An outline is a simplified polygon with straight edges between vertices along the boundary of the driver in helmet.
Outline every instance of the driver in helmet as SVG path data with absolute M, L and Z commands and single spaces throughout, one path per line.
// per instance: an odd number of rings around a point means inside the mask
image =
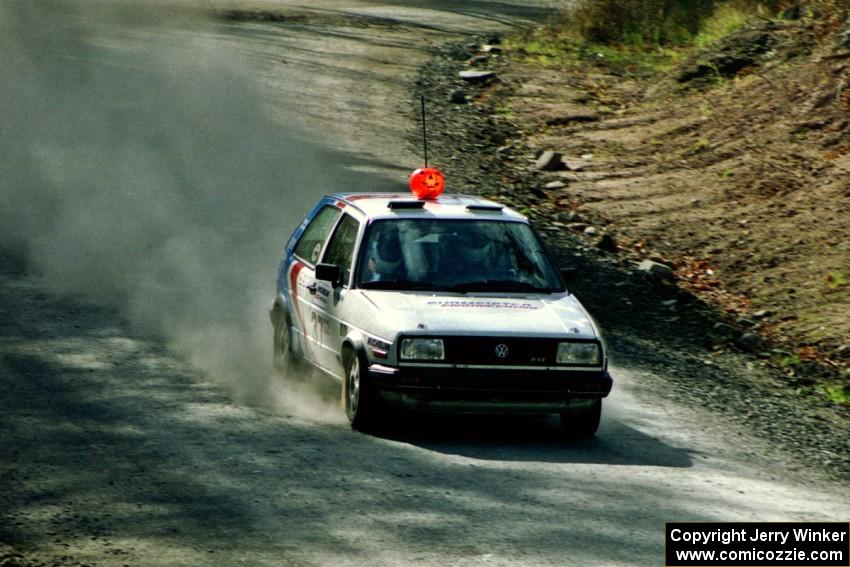
M 493 244 L 485 233 L 476 230 L 458 235 L 457 244 L 457 255 L 458 259 L 457 266 L 465 279 L 489 278 L 495 268 L 493 254 Z
M 471 269 L 477 271 L 478 266 L 482 267 L 492 261 L 492 252 L 493 246 L 489 239 L 481 231 L 476 230 L 460 235 L 457 241 L 457 250 L 460 258 L 465 269 Z

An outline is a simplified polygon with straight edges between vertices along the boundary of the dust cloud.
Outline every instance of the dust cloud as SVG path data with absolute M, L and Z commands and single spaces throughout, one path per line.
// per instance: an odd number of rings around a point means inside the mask
M 202 9 L 164 4 L 22 1 L 0 2 L 0 235 L 1 246 L 24 251 L 31 266 L 54 291 L 84 296 L 120 311 L 137 331 L 163 336 L 171 348 L 218 380 L 231 385 L 238 401 L 249 403 L 273 400 L 279 410 L 304 416 L 330 412 L 309 393 L 281 392 L 281 379 L 272 372 L 270 362 L 271 331 L 266 311 L 273 297 L 275 272 L 284 242 L 317 195 L 333 189 L 319 164 L 322 158 L 317 147 L 285 122 L 285 104 L 272 115 L 267 94 L 262 94 L 255 62 L 234 48 L 221 23 L 211 19 Z

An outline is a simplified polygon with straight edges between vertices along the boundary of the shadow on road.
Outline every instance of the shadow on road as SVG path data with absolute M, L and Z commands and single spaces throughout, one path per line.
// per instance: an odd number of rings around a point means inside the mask
M 588 475 L 587 463 L 689 467 L 688 451 L 669 447 L 613 419 L 604 420 L 598 440 L 573 444 L 562 441 L 557 419 L 414 418 L 390 438 L 352 433 L 347 426 L 298 421 L 238 406 L 218 387 L 172 356 L 158 343 L 133 337 L 115 325 L 115 313 L 30 288 L 13 261 L 0 279 L 1 326 L 15 331 L 0 333 L 0 387 L 4 393 L 3 419 L 0 423 L 0 478 L 7 489 L 0 493 L 0 541 L 58 556 L 68 553 L 65 543 L 92 557 L 119 557 L 131 564 L 144 564 L 144 549 L 171 549 L 163 564 L 233 564 L 251 557 L 253 564 L 279 564 L 285 557 L 296 564 L 365 561 L 375 550 L 362 547 L 363 530 L 399 555 L 399 564 L 414 556 L 467 557 L 496 553 L 509 558 L 528 548 L 541 558 L 559 556 L 589 561 L 583 550 L 595 549 L 594 558 L 625 562 L 632 553 L 648 559 L 660 551 L 647 532 L 610 536 L 633 515 L 663 508 L 675 517 L 701 517 L 702 496 L 679 498 L 673 506 L 667 489 L 646 475 Z M 591 516 L 598 529 L 590 530 L 565 518 Z M 615 507 L 601 505 L 611 497 L 626 503 Z M 517 530 L 505 541 L 506 524 Z
M 392 423 L 392 430 L 386 429 L 378 433 L 380 437 L 406 443 L 441 453 L 485 460 L 622 465 L 686 468 L 693 465 L 689 450 L 671 446 L 613 418 L 604 417 L 597 436 L 590 440 L 570 440 L 564 436 L 558 419 L 554 417 L 478 416 L 417 416 L 403 416 L 403 421 Z

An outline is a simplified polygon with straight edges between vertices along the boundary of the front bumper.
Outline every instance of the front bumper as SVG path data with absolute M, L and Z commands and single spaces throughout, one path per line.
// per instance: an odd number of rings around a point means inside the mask
M 384 400 L 394 405 L 419 411 L 463 413 L 550 413 L 589 407 L 596 400 L 607 396 L 612 388 L 613 380 L 607 371 L 582 371 L 560 370 L 439 367 L 390 367 L 376 364 L 369 367 L 369 379 Z

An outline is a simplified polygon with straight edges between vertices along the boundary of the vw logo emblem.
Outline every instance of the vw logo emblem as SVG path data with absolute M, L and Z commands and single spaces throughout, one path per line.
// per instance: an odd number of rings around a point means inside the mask
M 505 344 L 500 344 L 495 347 L 495 354 L 497 358 L 503 359 L 507 357 L 509 353 L 509 347 Z

